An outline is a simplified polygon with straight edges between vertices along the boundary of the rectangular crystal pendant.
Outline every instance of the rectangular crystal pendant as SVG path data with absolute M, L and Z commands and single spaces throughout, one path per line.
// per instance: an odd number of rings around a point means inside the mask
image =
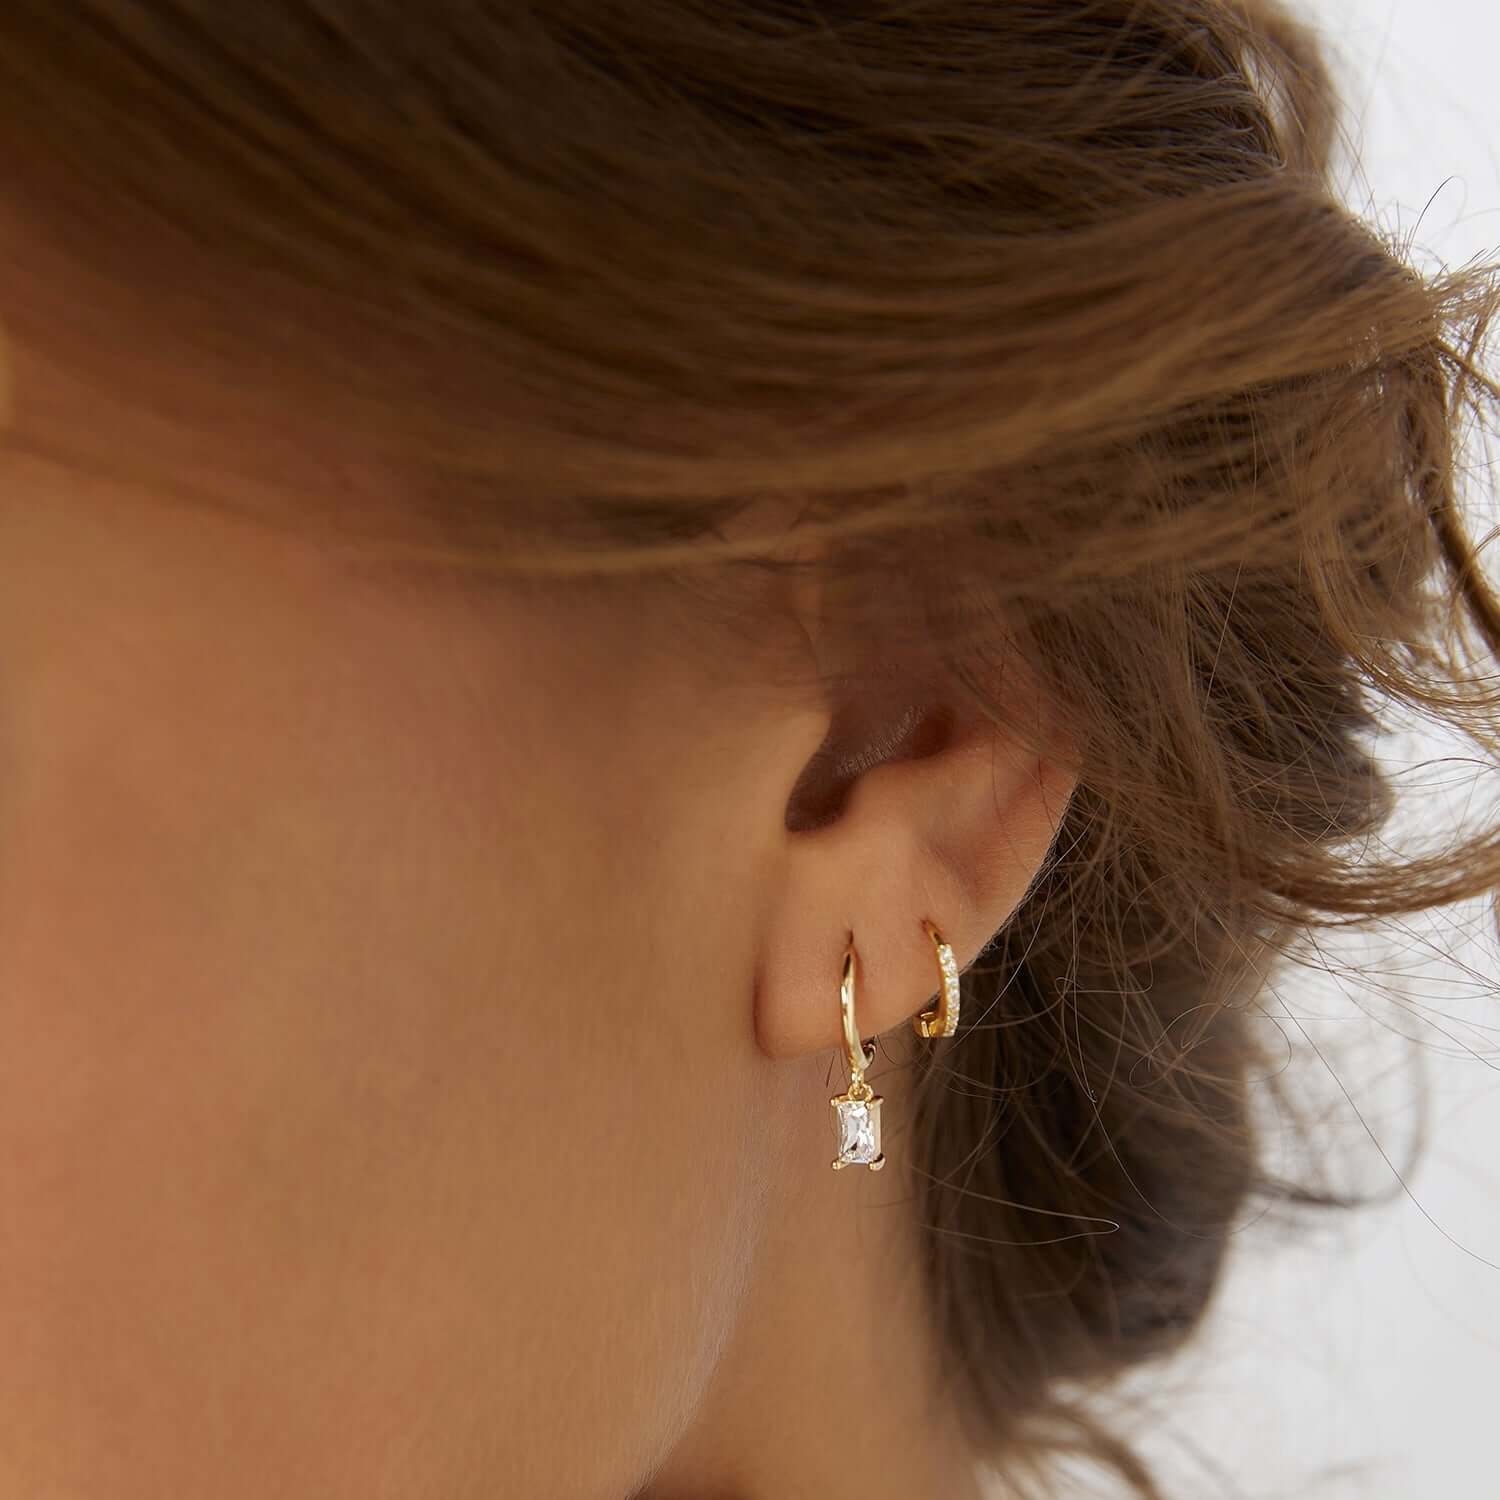
M 839 1097 L 831 1100 L 838 1143 L 838 1159 L 841 1164 L 871 1164 L 881 1156 L 880 1133 L 880 1109 L 881 1099 L 878 1095 L 866 1100 Z

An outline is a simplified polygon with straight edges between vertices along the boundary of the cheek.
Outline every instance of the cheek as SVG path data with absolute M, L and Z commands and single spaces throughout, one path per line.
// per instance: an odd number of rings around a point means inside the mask
M 193 679 L 185 667 L 155 694 L 137 677 L 133 713 L 38 715 L 35 743 L 13 738 L 0 847 L 0 1483 L 4 1493 L 260 1496 L 271 1493 L 455 1493 L 502 1472 L 519 1495 L 623 1489 L 655 1458 L 695 1402 L 737 1306 L 768 1166 L 752 1100 L 726 1096 L 750 1052 L 748 1007 L 705 1004 L 699 975 L 750 972 L 749 939 L 729 922 L 738 892 L 684 921 L 669 892 L 697 892 L 664 847 L 579 800 L 576 770 L 489 741 L 486 756 L 403 733 L 397 720 L 337 700 L 331 680 L 288 686 L 285 672 Z M 436 723 L 443 706 L 407 699 L 401 722 Z M 644 861 L 600 858 L 600 848 L 653 848 Z M 276 724 L 253 752 L 246 724 Z

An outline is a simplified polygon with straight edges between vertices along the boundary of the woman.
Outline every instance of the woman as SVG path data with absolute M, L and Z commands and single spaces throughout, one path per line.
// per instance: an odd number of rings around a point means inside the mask
M 1394 802 L 1370 739 L 1382 707 L 1421 702 L 1491 752 L 1499 616 L 1456 508 L 1462 419 L 1500 396 L 1479 357 L 1500 290 L 1487 267 L 1425 279 L 1332 196 L 1333 95 L 1314 38 L 1282 9 L 1194 0 L 989 5 L 401 4 L 393 0 L 11 0 L 0 16 L 6 422 L 0 464 L 0 628 L 5 664 L 0 899 L 5 1217 L 0 1243 L 0 1494 L 54 1500 L 295 1496 L 748 1500 L 1056 1494 L 1058 1454 L 1103 1457 L 1147 1497 L 1155 1482 L 1088 1396 L 1192 1336 L 1238 1229 L 1275 1197 L 1342 1198 L 1271 1177 L 1251 1118 L 1277 1051 L 1255 1009 L 1293 941 L 1319 925 L 1408 913 L 1496 886 L 1497 832 L 1466 825 L 1439 857 L 1399 861 L 1373 839 Z

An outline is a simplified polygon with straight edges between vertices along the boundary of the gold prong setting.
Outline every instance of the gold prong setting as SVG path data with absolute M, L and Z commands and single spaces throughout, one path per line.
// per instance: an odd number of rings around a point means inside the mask
M 848 1093 L 830 1100 L 838 1142 L 838 1154 L 831 1163 L 835 1171 L 851 1165 L 866 1165 L 873 1171 L 879 1171 L 886 1161 L 880 1146 L 880 1114 L 881 1098 L 864 1085 L 859 1092 L 852 1087 Z

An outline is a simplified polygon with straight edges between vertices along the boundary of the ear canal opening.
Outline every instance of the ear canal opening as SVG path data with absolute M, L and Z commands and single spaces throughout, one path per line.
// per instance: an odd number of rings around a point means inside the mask
M 789 832 L 810 831 L 836 821 L 842 814 L 852 787 L 863 773 L 884 762 L 926 758 L 939 752 L 951 739 L 953 711 L 942 703 L 925 708 L 914 703 L 894 721 L 887 720 L 877 733 L 858 736 L 849 733 L 837 715 L 822 743 L 809 759 L 788 797 L 785 824 Z

